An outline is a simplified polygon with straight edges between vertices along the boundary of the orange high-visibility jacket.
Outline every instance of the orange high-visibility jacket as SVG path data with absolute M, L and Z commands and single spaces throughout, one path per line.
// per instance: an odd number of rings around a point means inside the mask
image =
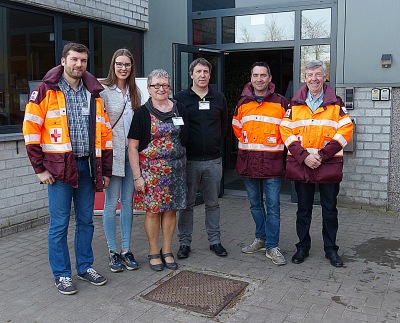
M 23 131 L 27 152 L 34 170 L 38 174 L 47 170 L 57 179 L 76 188 L 78 184 L 78 174 L 75 157 L 73 153 L 69 133 L 66 102 L 63 92 L 58 88 L 58 83 L 63 71 L 63 66 L 59 65 L 48 72 L 40 83 L 32 93 L 26 108 L 23 126 Z M 107 113 L 105 111 L 99 94 L 103 87 L 91 73 L 85 72 L 82 79 L 84 86 L 90 93 L 87 98 L 90 103 L 89 132 L 90 162 L 94 188 L 98 191 L 103 190 L 103 176 L 112 177 L 112 132 Z
M 244 177 L 259 178 L 268 178 L 281 177 L 283 174 L 284 144 L 280 134 L 279 127 L 288 105 L 286 99 L 278 94 L 274 93 L 274 84 L 270 82 L 268 91 L 262 102 L 258 103 L 254 97 L 253 88 L 250 81 L 244 88 L 242 92 L 242 97 L 235 110 L 232 122 L 234 133 L 238 140 L 238 153 L 236 166 L 236 170 L 238 174 Z
M 343 149 L 352 138 L 353 124 L 347 111 L 340 97 L 337 97 L 333 89 L 325 84 L 323 88 L 324 96 L 321 106 L 313 113 L 311 109 L 306 105 L 305 101 L 307 97 L 308 87 L 304 86 L 296 93 L 291 102 L 291 107 L 287 112 L 280 126 L 280 131 L 283 139 L 288 149 L 288 153 L 286 169 L 286 175 L 289 180 L 314 183 L 336 183 L 342 181 L 343 155 Z M 310 153 L 319 154 L 322 159 L 322 165 L 315 169 L 312 169 L 305 165 L 304 160 Z

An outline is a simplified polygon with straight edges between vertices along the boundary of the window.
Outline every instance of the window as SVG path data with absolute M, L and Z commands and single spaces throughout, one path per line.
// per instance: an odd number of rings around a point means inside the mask
M 41 79 L 50 68 L 54 67 L 54 25 L 53 18 L 50 16 L 0 7 L 1 19 L 5 22 L 0 25 L 0 34 L 2 35 L 3 43 L 0 47 L 0 93 L 0 133 L 9 132 L 20 132 L 24 116 L 25 106 L 28 100 L 30 89 L 33 85 L 33 80 Z
M 93 52 L 95 69 L 94 70 L 94 74 L 98 77 L 106 77 L 108 74 L 110 64 L 113 53 L 120 48 L 128 48 L 134 57 L 137 76 L 142 76 L 142 55 L 143 51 L 142 40 L 142 32 L 125 29 L 122 28 L 96 24 L 94 27 L 94 48 Z
M 235 7 L 235 0 L 217 0 L 219 1 L 213 0 L 192 0 L 192 10 L 193 12 L 200 11 L 204 11 L 220 9 L 233 8 Z
M 81 43 L 89 47 L 89 22 L 78 18 L 72 17 L 62 17 L 62 34 L 63 46 L 68 43 L 73 42 Z
M 331 33 L 331 11 L 330 7 L 325 9 L 309 10 L 303 10 L 301 13 L 301 39 L 308 39 L 329 38 Z
M 223 31 L 222 32 L 222 43 L 238 43 L 261 42 L 275 41 L 294 40 L 294 30 L 295 12 L 281 12 L 279 13 L 274 13 L 229 17 L 224 17 L 222 20 Z
M 193 44 L 196 45 L 201 45 L 216 44 L 216 18 L 212 18 L 208 19 L 199 19 L 193 20 Z
M 107 76 L 112 54 L 116 49 L 124 47 L 130 49 L 134 56 L 137 69 L 137 75 L 142 76 L 143 32 L 125 28 L 99 24 L 83 18 L 64 15 L 57 13 L 41 14 L 34 10 L 8 8 L 0 4 L 0 33 L 2 41 L 0 45 L 0 134 L 9 133 L 20 133 L 24 116 L 26 104 L 30 94 L 47 72 L 49 70 L 60 63 L 56 58 L 61 56 L 61 52 L 56 54 L 56 41 L 60 40 L 62 46 L 69 42 L 77 42 L 85 44 L 90 50 L 89 63 L 92 68 L 87 69 L 99 78 Z M 58 26 L 56 22 L 60 22 L 63 26 Z M 90 48 L 90 44 L 94 44 L 94 48 Z
M 305 66 L 309 61 L 314 60 L 319 60 L 324 61 L 327 67 L 327 79 L 329 82 L 330 76 L 330 45 L 314 45 L 312 46 L 301 46 L 301 64 L 300 69 L 301 73 L 300 82 L 304 82 L 304 70 Z

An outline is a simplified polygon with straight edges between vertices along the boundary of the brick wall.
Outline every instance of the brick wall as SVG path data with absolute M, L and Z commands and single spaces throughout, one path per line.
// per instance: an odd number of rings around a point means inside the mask
M 44 224 L 48 222 L 48 211 L 47 186 L 39 184 L 38 177 L 34 173 L 26 152 L 25 145 L 21 139 L 16 141 L 10 141 L 0 142 L 0 194 L 1 198 L 0 215 L 0 237 L 2 237 L 29 228 Z
M 42 7 L 48 9 L 66 13 L 90 18 L 112 23 L 140 29 L 144 30 L 148 30 L 148 0 L 56 0 L 13 0 L 11 1 Z
M 354 88 L 354 110 L 349 110 L 351 117 L 355 122 L 355 131 L 354 135 L 355 147 L 354 152 L 345 152 L 344 176 L 340 192 L 341 199 L 348 202 L 379 207 L 387 208 L 388 201 L 389 166 L 390 154 L 392 101 L 371 101 L 371 92 L 372 88 Z M 336 93 L 344 99 L 344 89 L 339 88 Z

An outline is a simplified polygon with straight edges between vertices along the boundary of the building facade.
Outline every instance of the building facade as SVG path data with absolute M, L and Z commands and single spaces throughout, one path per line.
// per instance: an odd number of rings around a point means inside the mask
M 60 61 L 61 49 L 66 42 L 75 41 L 87 44 L 91 51 L 89 71 L 99 77 L 105 77 L 111 55 L 116 48 L 127 47 L 134 53 L 140 76 L 146 76 L 153 68 L 164 68 L 181 83 L 175 83 L 174 90 L 191 85 L 187 70 L 189 62 L 197 56 L 204 56 L 219 67 L 213 69 L 212 83 L 226 93 L 232 113 L 244 83 L 249 82 L 250 66 L 256 60 L 268 61 L 277 92 L 289 97 L 303 84 L 302 68 L 309 59 L 323 59 L 329 68 L 329 83 L 344 100 L 355 124 L 354 136 L 345 153 L 344 179 L 341 185 L 340 200 L 344 202 L 396 211 L 400 211 L 400 161 L 398 157 L 400 128 L 400 65 L 397 60 L 400 56 L 400 43 L 395 41 L 400 22 L 396 15 L 400 10 L 400 3 L 395 0 L 383 0 L 378 4 L 372 0 L 170 0 L 133 0 L 129 1 L 91 0 L 68 0 L 56 1 L 42 0 L 18 1 L 0 0 L 0 145 L 0 197 L 2 205 L 0 212 L 1 235 L 46 222 L 47 212 L 47 190 L 37 180 L 27 159 L 21 131 L 24 108 L 31 87 L 52 67 Z M 226 169 L 233 169 L 237 148 L 233 136 L 229 135 L 226 141 L 224 158 Z M 180 50 L 173 43 L 188 45 L 198 50 Z
M 48 218 L 47 186 L 39 184 L 37 176 L 33 172 L 25 150 L 23 137 L 21 132 L 25 106 L 30 92 L 43 77 L 48 70 L 60 63 L 62 47 L 70 41 L 83 43 L 89 47 L 90 53 L 88 70 L 99 78 L 107 75 L 112 54 L 116 49 L 124 47 L 130 49 L 134 56 L 139 77 L 143 75 L 143 43 L 144 33 L 148 28 L 148 0 L 115 1 L 105 0 L 63 0 L 51 1 L 47 0 L 7 1 L 1 0 L 0 5 L 0 173 L 1 178 L 0 183 L 0 237 L 17 231 L 46 223 Z
M 400 3 L 394 0 L 384 0 L 377 5 L 371 0 L 243 0 L 199 1 L 192 0 L 186 3 L 183 7 L 168 14 L 167 6 L 156 10 L 164 13 L 164 19 L 158 19 L 152 23 L 150 29 L 158 30 L 162 28 L 164 21 L 176 21 L 176 16 L 181 16 L 180 23 L 171 29 L 169 35 L 174 35 L 175 30 L 187 29 L 187 39 L 183 42 L 203 49 L 207 48 L 224 53 L 223 89 L 228 99 L 232 111 L 243 86 L 249 79 L 249 68 L 256 59 L 269 62 L 277 92 L 288 97 L 303 84 L 302 69 L 305 63 L 311 59 L 321 59 L 327 63 L 329 83 L 343 99 L 355 124 L 353 140 L 348 146 L 345 153 L 344 179 L 341 185 L 340 200 L 344 202 L 396 211 L 400 210 L 400 201 L 398 144 L 400 65 L 396 63 L 396 58 L 400 57 L 400 43 L 395 41 L 400 23 L 395 14 L 400 11 Z M 225 155 L 228 169 L 231 160 L 235 161 L 235 144 L 228 136 Z M 179 41 L 171 37 L 165 37 L 164 47 L 168 47 L 169 43 Z M 172 52 L 170 57 L 164 57 L 165 64 L 175 59 Z M 155 14 L 152 9 L 153 1 L 150 5 L 150 19 Z M 197 55 L 205 54 L 189 54 L 188 62 Z M 146 63 L 151 65 L 155 63 L 150 56 Z M 185 13 L 189 17 L 185 26 Z M 379 20 L 383 24 L 371 24 Z

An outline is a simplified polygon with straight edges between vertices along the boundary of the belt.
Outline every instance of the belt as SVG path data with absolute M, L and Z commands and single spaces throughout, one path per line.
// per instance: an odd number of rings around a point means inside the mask
M 84 156 L 80 157 L 75 157 L 76 160 L 88 160 L 89 158 L 89 156 Z

